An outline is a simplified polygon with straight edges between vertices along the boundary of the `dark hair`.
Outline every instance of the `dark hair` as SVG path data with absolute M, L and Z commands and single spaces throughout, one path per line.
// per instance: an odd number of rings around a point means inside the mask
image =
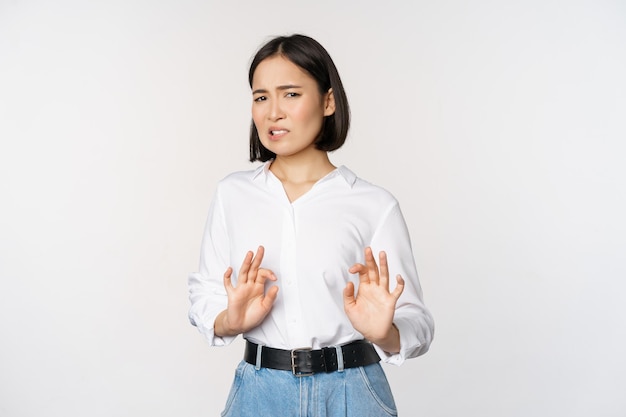
M 283 57 L 295 64 L 315 79 L 322 96 L 332 87 L 335 103 L 335 111 L 333 115 L 325 116 L 320 134 L 315 143 L 317 149 L 325 151 L 333 151 L 340 148 L 345 142 L 350 122 L 350 113 L 346 94 L 337 70 L 328 52 L 315 40 L 307 36 L 299 34 L 288 36 L 280 36 L 271 40 L 259 49 L 252 60 L 249 71 L 249 83 L 251 88 L 255 70 L 263 60 L 278 55 Z M 252 120 L 250 131 L 250 162 L 258 160 L 264 162 L 274 158 L 275 154 L 264 147 L 261 142 L 255 125 Z

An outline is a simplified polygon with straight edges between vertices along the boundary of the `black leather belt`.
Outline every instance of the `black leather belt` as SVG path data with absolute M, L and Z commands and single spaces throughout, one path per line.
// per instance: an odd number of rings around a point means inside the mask
M 380 357 L 370 343 L 364 340 L 355 341 L 339 347 L 327 347 L 315 350 L 304 348 L 289 350 L 278 349 L 264 346 L 260 347 L 256 344 L 246 340 L 244 360 L 251 364 L 266 368 L 281 370 L 290 370 L 295 376 L 305 376 L 323 372 L 334 372 L 341 368 L 351 368 L 369 365 L 380 361 Z M 260 364 L 257 364 L 257 352 L 261 352 Z M 338 359 L 337 349 L 341 350 L 342 354 Z

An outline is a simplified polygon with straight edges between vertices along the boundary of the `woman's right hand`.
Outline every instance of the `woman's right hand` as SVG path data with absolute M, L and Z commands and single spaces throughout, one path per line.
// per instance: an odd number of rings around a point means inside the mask
M 228 298 L 227 308 L 216 317 L 214 330 L 216 336 L 235 336 L 253 329 L 261 323 L 270 311 L 277 296 L 278 286 L 273 286 L 265 293 L 265 280 L 277 281 L 276 277 L 271 270 L 260 268 L 264 253 L 264 247 L 260 245 L 255 255 L 251 250 L 247 253 L 239 272 L 236 288 L 232 283 L 231 278 L 233 270 L 229 266 L 224 275 L 224 284 Z

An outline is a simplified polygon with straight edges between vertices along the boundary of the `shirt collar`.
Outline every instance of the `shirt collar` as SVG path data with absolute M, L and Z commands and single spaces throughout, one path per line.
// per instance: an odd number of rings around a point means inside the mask
M 254 170 L 252 178 L 253 180 L 262 179 L 267 179 L 268 174 L 270 165 L 272 161 L 273 160 L 270 160 L 265 162 Z
M 334 171 L 328 175 L 327 179 L 331 179 L 339 175 L 343 178 L 349 187 L 353 187 L 356 181 L 357 177 L 352 171 L 345 166 L 341 165 Z M 254 170 L 252 178 L 253 180 L 262 179 L 267 180 L 269 172 L 269 168 L 271 164 L 272 160 L 269 160 L 264 163 L 258 167 Z
M 346 166 L 342 165 L 337 168 L 337 172 L 339 172 L 346 182 L 350 187 L 353 187 L 357 179 L 357 176 L 349 169 Z

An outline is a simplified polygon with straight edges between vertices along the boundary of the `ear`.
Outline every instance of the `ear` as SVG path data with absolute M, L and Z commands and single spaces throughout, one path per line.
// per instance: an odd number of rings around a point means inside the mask
M 335 105 L 335 101 L 334 94 L 332 88 L 330 88 L 326 94 L 324 96 L 324 116 L 329 116 L 334 114 L 336 109 Z

